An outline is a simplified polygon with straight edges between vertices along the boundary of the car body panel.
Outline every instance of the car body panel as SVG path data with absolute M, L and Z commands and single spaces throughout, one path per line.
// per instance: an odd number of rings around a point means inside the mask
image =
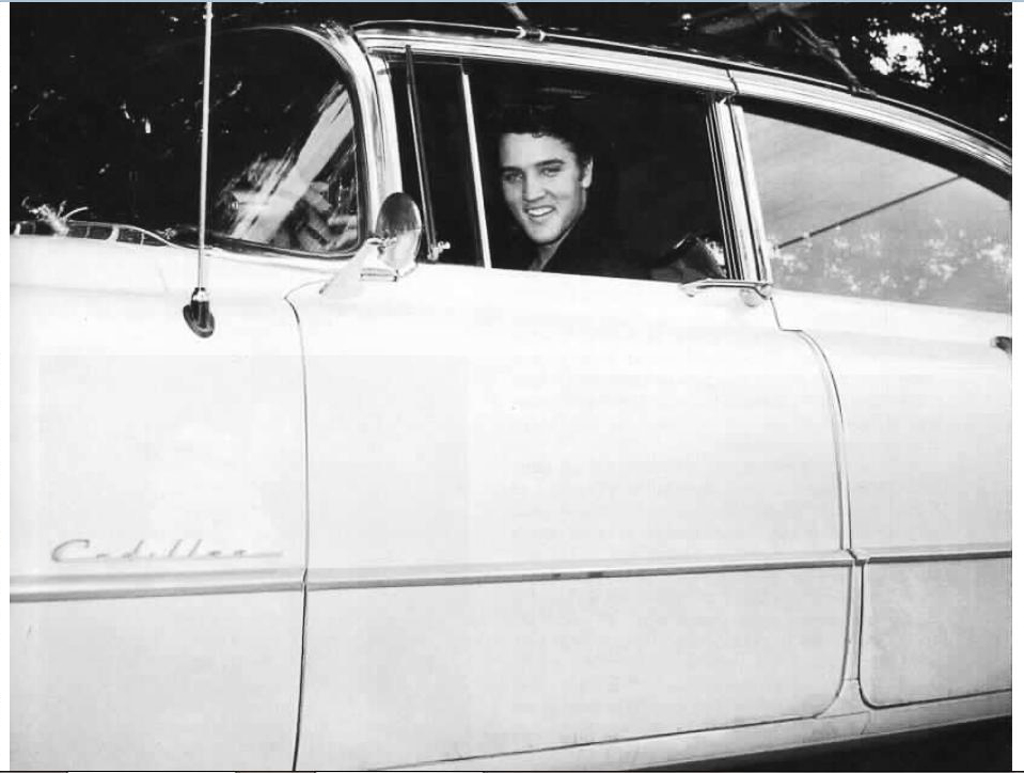
M 865 573 L 865 610 L 861 668 L 861 683 L 865 700 L 875 707 L 934 700 L 1010 689 L 1010 616 L 1010 559 L 1004 558 L 960 560 L 868 564 Z
M 776 290 L 774 300 L 782 327 L 807 331 L 825 352 L 842 401 L 843 424 L 850 483 L 854 547 L 863 549 L 1010 542 L 1010 358 L 991 344 L 992 337 L 1009 334 L 1009 315 Z M 893 442 L 898 438 L 913 438 L 913 443 Z
M 11 698 L 13 706 L 11 729 L 11 767 L 44 771 L 65 767 L 72 761 L 83 769 L 105 769 L 115 766 L 138 770 L 255 767 L 291 768 L 294 750 L 294 727 L 297 714 L 302 608 L 300 591 L 16 603 L 11 605 Z
M 610 544 L 618 558 L 836 550 L 840 545 L 833 437 L 824 377 L 809 348 L 798 337 L 777 331 L 770 307 L 748 308 L 735 288 L 711 289 L 691 299 L 671 284 L 550 275 L 539 278 L 528 273 L 425 264 L 399 283 L 367 283 L 358 298 L 337 301 L 319 296 L 312 285 L 289 297 L 298 310 L 306 356 L 310 416 L 311 512 L 320 513 L 311 538 L 311 568 L 607 557 Z M 605 506 L 605 496 L 637 498 L 651 532 L 637 529 Z M 554 514 L 572 524 L 571 545 L 552 545 L 545 539 Z M 803 441 L 766 460 L 764 452 L 795 426 L 801 426 Z M 416 492 L 380 501 L 380 485 L 397 479 Z M 358 517 L 372 501 L 381 514 L 358 527 L 334 519 Z M 721 458 L 743 471 L 750 483 L 736 487 L 720 465 Z M 681 522 L 673 495 L 708 523 Z M 804 486 L 796 492 L 778 476 L 801 470 Z M 587 484 L 603 470 L 617 472 L 597 493 Z M 436 533 L 451 535 L 457 517 L 462 537 L 438 542 Z M 507 534 L 506 517 L 514 515 L 518 528 Z M 701 366 L 716 362 L 715 374 Z
M 773 751 L 798 751 L 802 749 L 828 749 L 829 745 L 851 741 L 882 741 L 901 732 L 945 726 L 1009 715 L 1011 708 L 1010 692 L 1002 692 L 972 697 L 870 711 L 854 712 L 776 723 L 765 723 L 703 731 L 662 735 L 598 744 L 586 744 L 526 753 L 443 761 L 431 764 L 406 766 L 408 770 L 463 771 L 496 770 L 604 770 L 611 771 L 676 766 L 701 770 L 713 766 L 730 767 L 730 761 L 742 755 L 746 764 Z
M 684 575 L 331 590 L 310 593 L 304 726 L 297 766 L 400 767 L 416 762 L 508 753 L 816 715 L 835 697 L 842 662 L 848 567 Z M 801 614 L 778 613 L 778 599 L 800 600 Z M 753 638 L 757 645 L 737 651 L 736 642 Z
M 309 273 L 221 260 L 211 273 L 226 281 L 215 312 L 220 319 L 216 338 L 204 342 L 189 331 L 181 317 L 195 252 L 171 247 L 141 247 L 61 237 L 25 236 L 12 238 L 12 313 L 15 331 L 12 355 L 12 628 L 12 761 L 16 767 L 108 766 L 112 757 L 131 767 L 190 767 L 246 759 L 252 764 L 290 765 L 298 700 L 305 540 L 304 412 L 301 357 L 295 319 L 282 294 Z M 268 282 L 282 289 L 268 295 Z
M 997 546 L 1007 558 L 1010 550 L 1010 357 L 990 344 L 993 336 L 1008 333 L 1009 315 L 779 291 L 774 298 L 782 326 L 807 330 L 826 355 L 841 400 L 853 550 L 868 553 L 883 551 L 890 563 L 865 565 L 861 680 L 866 702 L 882 706 L 1009 688 L 1008 612 L 1011 588 L 1005 562 L 970 555 L 980 547 Z M 941 549 L 928 560 L 913 554 L 923 548 Z
M 814 714 L 829 705 L 841 683 L 851 562 L 843 551 L 828 383 L 813 352 L 800 337 L 777 330 L 770 306 L 749 307 L 736 288 L 711 289 L 693 298 L 666 284 L 425 264 L 396 284 L 366 284 L 357 298 L 324 299 L 312 285 L 291 295 L 303 332 L 310 410 L 310 560 L 304 720 L 298 765 L 308 767 L 403 765 L 413 761 L 495 753 Z M 626 646 L 631 633 L 660 618 L 664 635 L 642 646 Z M 400 743 L 380 744 L 396 711 L 407 730 Z M 799 425 L 801 443 L 783 441 Z M 744 644 L 725 649 L 713 644 L 727 639 Z M 535 713 L 544 705 L 551 714 L 542 724 Z M 775 599 L 771 615 L 760 615 L 768 598 Z M 408 683 L 421 687 L 398 697 Z

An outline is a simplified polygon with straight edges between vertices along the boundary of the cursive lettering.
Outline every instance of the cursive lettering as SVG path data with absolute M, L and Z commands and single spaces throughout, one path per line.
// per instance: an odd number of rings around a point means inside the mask
M 206 548 L 202 538 L 190 539 L 178 538 L 168 549 L 144 539 L 138 539 L 130 550 L 120 551 L 107 549 L 102 551 L 93 548 L 92 540 L 85 538 L 76 538 L 59 543 L 51 551 L 51 560 L 58 563 L 76 563 L 106 561 L 126 561 L 131 562 L 245 559 L 275 558 L 283 555 L 282 551 L 255 551 L 244 548 L 240 549 Z M 187 552 L 178 553 L 184 547 L 188 547 Z

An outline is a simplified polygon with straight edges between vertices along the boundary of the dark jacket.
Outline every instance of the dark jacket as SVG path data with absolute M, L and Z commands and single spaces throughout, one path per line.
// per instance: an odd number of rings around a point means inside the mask
M 588 208 L 560 245 L 551 260 L 544 266 L 543 271 L 554 273 L 646 279 L 651 277 L 642 259 L 632 251 L 608 228 L 602 227 L 601 218 Z M 508 239 L 507 250 L 495 256 L 495 265 L 502 268 L 529 269 L 537 255 L 537 247 L 517 226 Z

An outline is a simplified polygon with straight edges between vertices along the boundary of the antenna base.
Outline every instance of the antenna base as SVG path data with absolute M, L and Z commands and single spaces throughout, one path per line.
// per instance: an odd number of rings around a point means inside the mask
M 213 333 L 215 328 L 215 319 L 210 310 L 209 298 L 205 288 L 197 287 L 193 293 L 189 304 L 183 307 L 182 312 L 188 327 L 198 336 L 202 338 L 210 337 Z

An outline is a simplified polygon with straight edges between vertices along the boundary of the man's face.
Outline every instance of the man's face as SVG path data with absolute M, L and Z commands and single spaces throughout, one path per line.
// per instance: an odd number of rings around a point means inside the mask
M 587 195 L 592 179 L 592 161 L 581 168 L 575 153 L 560 139 L 545 135 L 509 133 L 502 136 L 499 147 L 503 195 L 513 216 L 531 240 L 539 245 L 557 244 L 570 230 L 584 211 Z

